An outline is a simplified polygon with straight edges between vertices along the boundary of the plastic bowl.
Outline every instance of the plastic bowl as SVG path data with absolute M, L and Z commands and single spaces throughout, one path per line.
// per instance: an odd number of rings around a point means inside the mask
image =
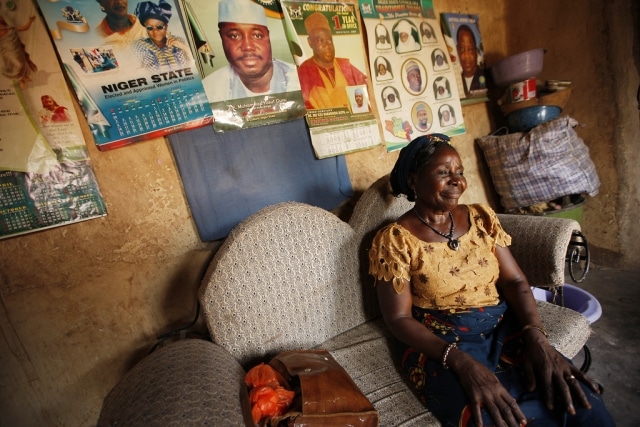
M 549 121 L 558 117 L 562 111 L 561 107 L 548 105 L 537 105 L 514 111 L 507 115 L 506 120 L 510 132 L 525 132 L 545 122 Z
M 538 48 L 510 56 L 498 62 L 491 67 L 491 71 L 494 83 L 500 87 L 506 87 L 514 83 L 537 77 L 543 68 L 543 59 L 546 49 L 542 48 Z

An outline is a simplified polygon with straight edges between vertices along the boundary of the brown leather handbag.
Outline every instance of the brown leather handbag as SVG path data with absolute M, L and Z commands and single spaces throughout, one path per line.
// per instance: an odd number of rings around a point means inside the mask
M 285 351 L 272 359 L 269 364 L 287 380 L 291 389 L 296 391 L 296 396 L 288 412 L 279 417 L 270 418 L 270 426 L 321 427 L 335 426 L 372 427 L 379 427 L 379 415 L 370 402 L 363 394 L 344 368 L 326 350 Z

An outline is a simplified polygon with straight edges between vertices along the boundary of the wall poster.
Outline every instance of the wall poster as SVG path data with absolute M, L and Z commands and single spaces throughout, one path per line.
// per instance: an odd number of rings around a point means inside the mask
M 379 113 L 382 123 L 384 138 L 388 152 L 403 148 L 409 141 L 422 134 L 433 133 L 443 133 L 451 136 L 464 133 L 466 129 L 464 124 L 455 70 L 451 64 L 448 52 L 431 0 L 359 0 L 360 10 L 366 27 L 371 71 L 373 78 L 374 95 L 379 106 Z
M 285 16 L 285 29 L 297 65 L 301 88 L 307 111 L 306 117 L 316 157 L 323 158 L 370 148 L 381 143 L 380 133 L 370 100 L 366 57 L 356 5 L 352 3 L 288 1 L 281 1 Z
M 213 118 L 186 36 L 175 2 L 171 0 L 143 1 L 136 4 L 129 2 L 36 0 L 47 24 L 66 74 L 74 90 L 91 130 L 98 149 L 108 150 L 142 140 L 160 137 L 178 131 L 210 124 Z
M 221 132 L 277 123 L 302 117 L 306 112 L 294 61 L 285 36 L 282 20 L 283 16 L 278 1 L 228 0 L 179 0 L 190 27 L 190 42 L 194 51 L 198 52 L 197 60 L 200 73 L 204 76 L 203 85 L 215 117 L 214 130 Z
M 73 102 L 45 26 L 32 2 L 5 3 L 0 16 L 0 239 L 105 216 L 106 209 L 87 150 Z
M 459 90 L 461 98 L 480 98 L 485 99 L 488 92 L 482 39 L 479 28 L 479 19 L 477 15 L 448 13 L 441 13 L 441 26 L 449 52 L 452 65 L 456 68 Z

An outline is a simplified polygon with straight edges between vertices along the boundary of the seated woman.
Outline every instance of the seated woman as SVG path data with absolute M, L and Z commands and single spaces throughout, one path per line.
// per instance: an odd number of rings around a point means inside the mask
M 171 5 L 164 0 L 160 0 L 158 5 L 148 1 L 139 3 L 136 8 L 136 15 L 146 30 L 148 37 L 137 39 L 132 43 L 131 48 L 140 61 L 142 66 L 151 71 L 157 71 L 163 69 L 169 69 L 186 65 L 190 62 L 189 47 L 185 40 L 179 37 L 171 35 L 168 31 L 168 24 L 172 14 Z
M 416 205 L 395 222 L 384 227 L 376 235 L 369 253 L 370 272 L 375 278 L 382 313 L 386 323 L 397 340 L 397 355 L 407 376 L 426 406 L 445 426 L 484 425 L 533 426 L 613 426 L 614 422 L 604 405 L 597 385 L 549 344 L 528 282 L 508 249 L 512 239 L 502 228 L 494 211 L 487 206 L 479 204 L 463 205 L 457 203 L 467 186 L 460 157 L 445 135 L 434 134 L 416 138 L 402 150 L 391 174 L 391 185 L 395 196 L 403 194 Z

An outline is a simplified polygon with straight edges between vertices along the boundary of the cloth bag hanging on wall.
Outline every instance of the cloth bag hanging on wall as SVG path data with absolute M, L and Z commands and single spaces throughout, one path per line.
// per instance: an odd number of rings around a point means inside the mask
M 574 130 L 578 123 L 575 119 L 565 116 L 540 125 L 525 133 L 515 133 L 499 136 L 490 135 L 475 140 L 483 151 L 489 167 L 493 183 L 503 206 L 507 212 L 538 203 L 547 202 L 567 195 L 587 193 L 591 197 L 598 193 L 600 182 L 593 162 L 590 157 L 588 148 Z

